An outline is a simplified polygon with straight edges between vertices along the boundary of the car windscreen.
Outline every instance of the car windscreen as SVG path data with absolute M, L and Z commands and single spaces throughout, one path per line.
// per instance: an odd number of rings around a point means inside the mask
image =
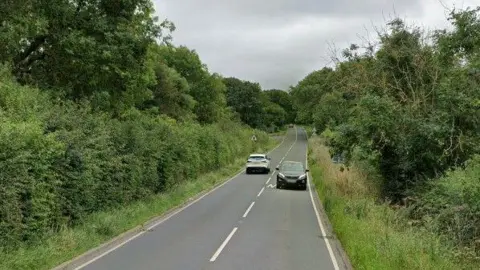
M 303 170 L 303 165 L 300 163 L 284 163 L 282 166 L 282 171 L 295 171 L 302 172 Z
M 261 160 L 266 158 L 264 157 L 266 156 L 250 156 L 249 159 Z

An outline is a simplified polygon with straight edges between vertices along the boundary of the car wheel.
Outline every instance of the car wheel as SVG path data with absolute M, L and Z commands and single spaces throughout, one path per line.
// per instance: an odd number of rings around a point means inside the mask
M 246 172 L 246 174 L 250 174 L 250 171 L 247 167 Z
M 305 184 L 306 185 L 302 185 L 301 188 L 303 190 L 307 190 L 307 185 Z
M 276 188 L 278 189 L 282 189 L 282 187 L 279 181 L 278 180 L 277 178 L 276 184 Z

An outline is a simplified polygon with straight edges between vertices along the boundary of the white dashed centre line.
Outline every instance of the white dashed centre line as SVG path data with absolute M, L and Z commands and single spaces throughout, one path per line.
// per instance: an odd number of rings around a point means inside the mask
M 235 227 L 227 237 L 221 245 L 214 254 L 210 260 L 210 262 L 214 262 L 218 257 L 225 247 L 230 240 L 238 229 L 238 227 Z M 296 132 L 296 137 L 294 142 L 288 150 L 286 154 L 285 154 L 280 161 L 279 165 L 281 164 L 293 147 L 297 141 L 297 137 L 298 135 Z M 246 211 L 243 216 L 243 218 L 247 218 L 246 217 L 251 210 L 255 203 L 254 200 L 250 205 Z M 265 184 L 268 184 L 272 178 L 275 173 L 275 171 L 273 171 L 270 178 L 269 177 Z M 265 189 L 265 187 L 263 187 L 257 195 L 258 198 L 261 194 L 262 194 Z
M 225 247 L 232 237 L 237 230 L 239 228 L 235 227 L 227 237 L 221 245 L 217 250 L 210 260 L 210 262 L 211 262 L 215 261 Z
M 257 197 L 259 197 L 263 192 L 265 188 L 266 187 L 262 187 L 262 188 L 258 194 Z
M 244 219 L 246 217 L 252 208 L 255 203 L 256 202 L 252 202 L 244 214 L 243 217 Z

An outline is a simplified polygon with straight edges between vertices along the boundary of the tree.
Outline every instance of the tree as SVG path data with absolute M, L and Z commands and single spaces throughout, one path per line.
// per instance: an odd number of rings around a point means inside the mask
M 153 6 L 149 0 L 76 0 L 69 1 L 57 0 L 28 0 L 26 1 L 4 1 L 0 7 L 2 24 L 4 31 L 0 32 L 0 44 L 7 44 L 0 54 L 0 60 L 11 62 L 15 76 L 20 82 L 38 85 L 43 88 L 60 89 L 73 99 L 79 99 L 103 92 L 108 97 L 110 106 L 119 107 L 120 101 L 131 105 L 142 102 L 146 96 L 144 90 L 149 82 L 141 82 L 142 74 L 146 73 L 144 63 L 148 46 L 161 36 L 162 25 L 174 29 L 173 25 L 167 22 L 159 24 L 153 14 Z
M 295 121 L 296 113 L 294 106 L 295 106 L 293 102 L 292 97 L 288 92 L 281 90 L 276 89 L 272 89 L 263 92 L 267 97 L 269 101 L 274 103 L 280 106 L 285 112 L 285 117 L 284 121 L 289 123 L 293 123 Z
M 239 115 L 241 120 L 252 127 L 257 128 L 261 127 L 264 123 L 261 90 L 259 83 L 254 83 L 247 81 L 243 81 L 236 78 L 230 77 L 223 80 L 223 81 L 227 88 L 227 105 L 233 108 Z
M 332 91 L 334 87 L 333 72 L 332 68 L 325 68 L 313 72 L 308 75 L 295 86 L 291 88 L 290 93 L 292 95 L 297 113 L 297 117 L 296 121 L 300 123 L 313 123 L 313 118 L 315 105 L 324 94 Z
M 151 89 L 154 98 L 146 102 L 143 106 L 144 110 L 146 108 L 156 107 L 159 108 L 159 112 L 178 120 L 183 120 L 194 119 L 195 117 L 193 110 L 196 103 L 194 99 L 189 94 L 189 86 L 187 81 L 175 70 L 163 64 L 158 64 L 155 68 L 156 84 Z
M 286 124 L 287 114 L 285 110 L 279 105 L 275 103 L 268 101 L 266 102 L 265 102 L 263 106 L 264 110 L 263 122 L 265 127 L 275 128 L 276 127 L 281 127 L 285 125 Z
M 221 78 L 218 74 L 210 74 L 205 64 L 202 63 L 197 53 L 193 50 L 191 50 L 184 46 L 177 47 L 171 46 L 159 46 L 158 52 L 165 63 L 176 70 L 186 79 L 190 86 L 190 94 L 197 102 L 194 110 L 199 122 L 204 123 L 212 123 L 218 121 L 225 114 L 226 106 L 226 100 L 225 96 L 226 88 Z

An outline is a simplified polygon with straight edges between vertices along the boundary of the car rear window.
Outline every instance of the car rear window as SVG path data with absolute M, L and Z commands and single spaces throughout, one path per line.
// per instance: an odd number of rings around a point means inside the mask
M 249 159 L 265 159 L 265 156 L 256 155 L 254 156 L 250 156 Z

